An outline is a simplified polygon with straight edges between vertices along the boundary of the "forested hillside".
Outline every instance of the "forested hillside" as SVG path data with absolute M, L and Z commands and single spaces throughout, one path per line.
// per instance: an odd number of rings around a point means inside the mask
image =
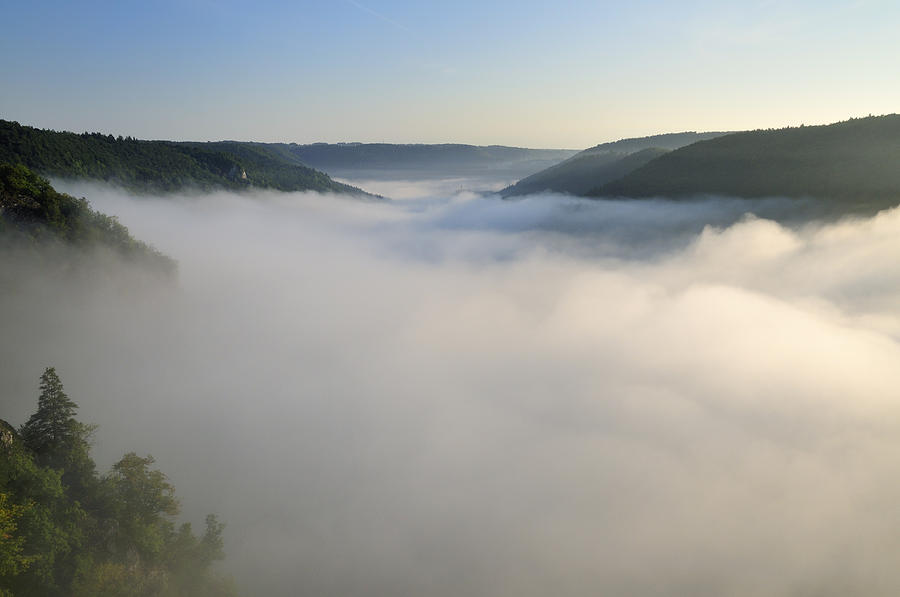
M 101 180 L 121 185 L 129 189 L 146 192 L 169 192 L 184 189 L 206 189 L 217 188 L 240 189 L 251 187 L 268 188 L 285 191 L 312 191 L 363 194 L 361 190 L 332 180 L 328 175 L 285 158 L 282 154 L 261 144 L 230 142 L 206 143 L 180 143 L 165 141 L 148 141 L 91 133 L 80 134 L 37 129 L 14 122 L 0 120 L 0 162 L 21 163 L 45 176 Z
M 730 133 L 715 131 L 698 133 L 698 132 L 689 131 L 676 133 L 667 133 L 642 137 L 628 138 L 612 142 L 606 142 L 584 150 L 582 154 L 611 152 L 626 153 L 633 153 L 651 147 L 670 150 L 674 150 L 701 141 L 719 137 Z
M 603 185 L 619 178 L 668 151 L 702 140 L 714 138 L 724 134 L 719 132 L 698 133 L 694 132 L 682 132 L 627 139 L 601 144 L 585 150 L 562 162 L 524 178 L 500 192 L 504 196 L 514 196 L 545 192 L 552 192 L 585 195 Z
M 117 219 L 92 209 L 85 198 L 77 198 L 56 191 L 49 182 L 22 165 L 0 164 L 0 246 L 24 241 L 28 244 L 41 245 L 57 242 L 81 249 L 104 248 L 112 251 L 129 261 L 168 273 L 173 273 L 176 267 L 175 262 L 145 243 L 134 238 Z
M 196 536 L 190 523 L 174 524 L 180 507 L 173 488 L 163 473 L 153 468 L 153 457 L 127 453 L 105 474 L 98 474 L 90 453 L 90 440 L 95 427 L 76 420 L 77 404 L 68 397 L 54 368 L 48 368 L 41 376 L 37 410 L 18 430 L 0 419 L 0 596 L 9 597 L 224 597 L 235 594 L 231 584 L 217 577 L 210 569 L 212 563 L 223 558 L 223 526 L 214 515 L 207 516 L 203 533 Z
M 831 125 L 754 131 L 737 133 L 693 144 L 664 155 L 616 181 L 608 183 L 595 192 L 595 196 L 620 197 L 683 197 L 714 194 L 748 198 L 775 196 L 798 198 L 807 197 L 831 200 L 860 207 L 876 207 L 900 203 L 900 114 L 849 120 Z
M 665 149 L 647 148 L 631 154 L 614 152 L 592 153 L 582 153 L 562 163 L 528 177 L 502 191 L 503 196 L 517 196 L 545 192 L 569 193 L 575 195 L 584 195 L 608 182 L 619 178 L 667 152 Z

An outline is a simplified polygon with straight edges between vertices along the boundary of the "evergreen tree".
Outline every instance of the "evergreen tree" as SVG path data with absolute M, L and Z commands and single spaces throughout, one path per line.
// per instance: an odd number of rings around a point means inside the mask
M 54 367 L 48 367 L 41 376 L 38 409 L 21 428 L 20 433 L 25 447 L 32 451 L 39 466 L 46 467 L 61 471 L 64 485 L 72 487 L 77 498 L 82 498 L 89 487 L 94 485 L 95 466 L 89 454 L 89 438 L 96 427 L 76 421 L 74 414 L 79 406 L 68 397 Z
M 92 428 L 75 420 L 74 416 L 78 407 L 67 395 L 54 367 L 48 367 L 42 375 L 40 382 L 41 393 L 38 402 L 38 409 L 21 428 L 20 434 L 25 445 L 35 454 L 39 465 L 65 470 L 71 448 L 82 442 L 85 442 Z

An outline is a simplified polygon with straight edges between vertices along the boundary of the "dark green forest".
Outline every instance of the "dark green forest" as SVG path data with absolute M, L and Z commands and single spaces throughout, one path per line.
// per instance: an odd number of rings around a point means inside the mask
M 855 119 L 824 126 L 812 126 L 736 133 L 696 143 L 671 152 L 596 190 L 592 195 L 610 197 L 686 197 L 702 195 L 725 195 L 746 198 L 772 197 L 815 198 L 856 209 L 878 208 L 896 204 L 900 199 L 900 114 Z
M 128 261 L 169 274 L 175 271 L 176 263 L 147 244 L 134 238 L 116 218 L 93 210 L 85 198 L 76 198 L 67 194 L 57 192 L 48 181 L 21 164 L 0 164 L 0 246 L 17 245 L 45 246 L 54 242 L 81 249 L 105 248 L 114 252 Z
M 308 191 L 366 194 L 359 189 L 334 181 L 326 174 L 301 164 L 298 159 L 291 159 L 282 152 L 263 144 L 224 141 L 205 143 L 138 140 L 133 138 L 84 132 L 80 134 L 39 129 L 0 119 L 0 162 L 24 165 L 45 176 L 92 179 L 113 183 L 134 191 L 160 193 L 189 189 L 208 190 L 218 188 L 230 189 L 261 188 L 289 191 Z
M 601 144 L 582 151 L 560 163 L 534 173 L 501 191 L 502 196 L 507 197 L 546 192 L 566 193 L 576 195 L 587 195 L 593 190 L 625 175 L 667 152 L 703 140 L 710 139 L 726 134 L 719 132 L 682 132 L 627 139 Z
M 55 369 L 47 368 L 41 376 L 36 410 L 18 430 L 0 419 L 0 597 L 222 597 L 236 594 L 230 582 L 216 576 L 210 566 L 224 557 L 223 525 L 213 514 L 206 517 L 204 531 L 196 535 L 190 523 L 175 524 L 180 505 L 165 474 L 153 468 L 153 457 L 127 453 L 107 473 L 99 475 L 90 454 L 90 441 L 95 428 L 76 419 L 77 404 L 68 397 Z

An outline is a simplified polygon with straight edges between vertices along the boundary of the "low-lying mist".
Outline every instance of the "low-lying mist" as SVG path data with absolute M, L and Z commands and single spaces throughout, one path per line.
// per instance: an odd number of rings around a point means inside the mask
M 55 365 L 83 420 L 99 424 L 94 455 L 104 468 L 128 450 L 153 454 L 176 488 L 191 521 L 213 510 L 227 523 L 225 568 L 250 595 L 455 596 L 896 595 L 900 582 L 900 300 L 900 209 L 840 222 L 782 225 L 765 217 L 797 209 L 788 201 L 598 202 L 550 196 L 508 201 L 462 193 L 390 202 L 367 202 L 334 196 L 268 193 L 134 199 L 114 189 L 66 185 L 61 190 L 88 196 L 96 209 L 119 216 L 133 233 L 179 261 L 179 281 L 171 286 L 138 285 L 136 275 L 81 276 L 20 266 L 0 290 L 0 389 L 7 405 L 2 416 L 19 425 L 34 408 L 42 367 Z

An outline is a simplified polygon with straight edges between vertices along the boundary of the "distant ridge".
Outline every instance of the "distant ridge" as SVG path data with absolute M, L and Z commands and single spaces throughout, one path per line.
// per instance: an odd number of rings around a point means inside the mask
M 621 177 L 669 151 L 700 141 L 727 134 L 722 132 L 682 132 L 627 139 L 601 144 L 587 149 L 560 163 L 525 178 L 500 192 L 504 196 L 516 196 L 544 192 L 550 192 L 585 195 L 607 183 Z
M 394 171 L 401 175 L 406 172 L 452 175 L 506 174 L 514 178 L 546 168 L 576 154 L 578 150 L 554 149 L 534 149 L 502 146 L 498 145 L 478 146 L 463 144 L 400 144 L 378 143 L 342 143 L 334 144 L 317 143 L 308 145 L 288 144 L 273 144 L 281 152 L 290 158 L 337 176 L 352 176 L 364 172 L 374 173 Z
M 732 134 L 696 143 L 668 153 L 623 176 L 600 187 L 592 195 L 607 197 L 688 197 L 702 195 L 726 195 L 745 198 L 772 197 L 815 198 L 872 207 L 900 204 L 900 114 L 853 119 L 828 125 L 750 131 Z

